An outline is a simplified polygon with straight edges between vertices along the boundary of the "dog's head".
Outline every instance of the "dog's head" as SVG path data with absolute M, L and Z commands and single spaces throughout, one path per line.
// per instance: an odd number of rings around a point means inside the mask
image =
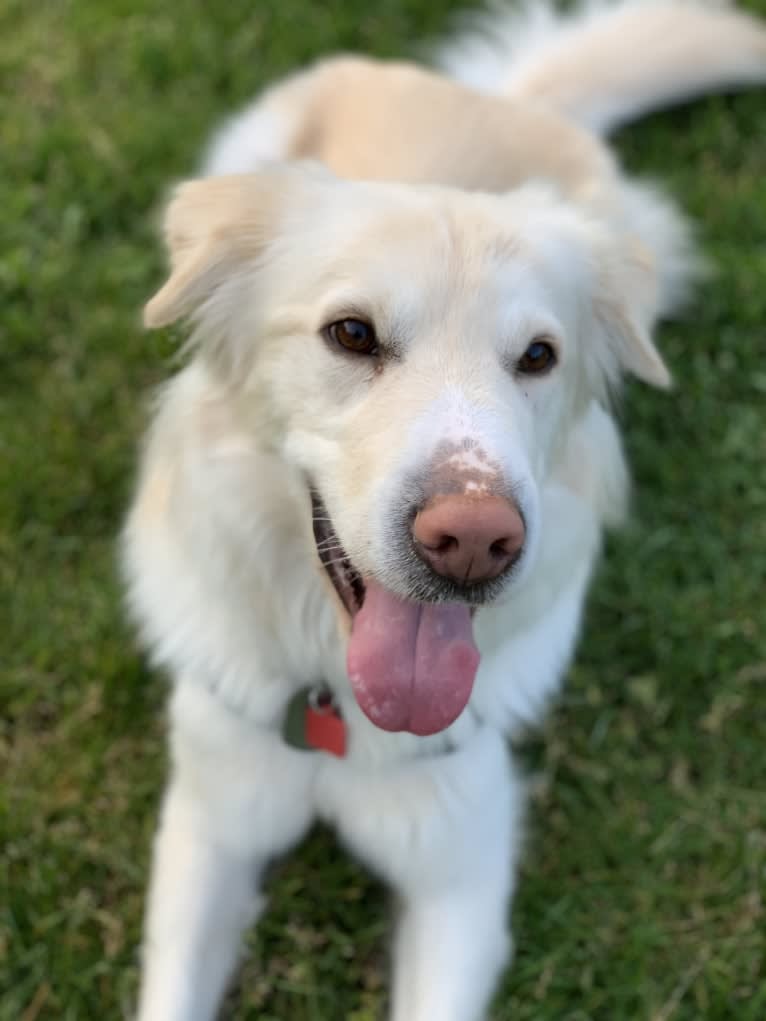
M 449 725 L 466 703 L 479 659 L 471 635 L 471 611 L 518 586 L 534 560 L 540 529 L 539 494 L 577 416 L 625 370 L 661 386 L 669 377 L 648 333 L 655 314 L 656 288 L 650 260 L 638 245 L 538 186 L 503 195 L 469 194 L 448 189 L 341 181 L 311 165 L 269 168 L 255 174 L 198 181 L 181 186 L 167 213 L 166 232 L 172 263 L 170 279 L 146 307 L 146 323 L 156 327 L 186 316 L 195 323 L 194 342 L 219 376 L 246 402 L 260 440 L 299 470 L 312 497 L 317 550 L 352 621 L 347 665 L 360 705 L 380 727 L 430 733 Z

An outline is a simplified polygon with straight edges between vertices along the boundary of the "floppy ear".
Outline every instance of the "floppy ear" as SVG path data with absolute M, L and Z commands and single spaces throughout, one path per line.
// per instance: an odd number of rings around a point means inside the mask
M 144 324 L 151 329 L 170 324 L 194 311 L 213 291 L 237 257 L 245 254 L 248 244 L 255 255 L 264 238 L 272 199 L 267 190 L 259 187 L 256 175 L 240 175 L 233 177 L 211 178 L 183 183 L 177 189 L 165 213 L 164 238 L 170 256 L 171 272 L 165 284 L 144 308 Z
M 664 305 L 673 304 L 660 294 L 659 265 L 654 253 L 668 256 L 661 261 L 683 263 L 686 244 L 684 228 L 662 207 L 657 211 L 652 197 L 648 215 L 643 216 L 643 222 L 654 217 L 654 234 L 659 235 L 659 242 L 648 249 L 630 227 L 631 221 L 619 207 L 581 209 L 547 187 L 534 184 L 522 187 L 504 197 L 504 201 L 514 203 L 520 210 L 522 223 L 525 216 L 539 218 L 536 234 L 541 239 L 540 250 L 555 251 L 563 240 L 562 274 L 576 282 L 585 331 L 583 356 L 585 376 L 591 392 L 607 397 L 608 384 L 617 382 L 622 374 L 629 372 L 651 385 L 668 388 L 672 379 L 652 340 L 651 331 Z
M 596 319 L 606 335 L 606 340 L 612 356 L 623 370 L 656 387 L 667 388 L 672 384 L 671 376 L 651 337 L 651 330 L 657 318 L 659 301 L 657 273 L 651 253 L 637 240 L 632 238 L 620 238 L 617 242 L 613 239 L 599 251 L 599 262 L 593 306 Z
M 178 187 L 166 211 L 164 222 L 164 237 L 170 255 L 171 273 L 166 283 L 144 307 L 144 323 L 149 329 L 165 326 L 193 313 L 242 262 L 257 258 L 277 232 L 280 218 L 287 206 L 307 190 L 308 182 L 320 179 L 332 180 L 332 176 L 311 165 L 278 165 L 249 174 L 214 177 L 186 182 Z

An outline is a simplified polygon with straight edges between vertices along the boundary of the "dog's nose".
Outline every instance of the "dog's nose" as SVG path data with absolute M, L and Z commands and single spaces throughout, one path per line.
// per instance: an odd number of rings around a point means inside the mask
M 522 549 L 525 536 L 524 522 L 517 507 L 509 499 L 490 495 L 450 494 L 435 497 L 416 514 L 412 529 L 417 552 L 438 574 L 462 582 L 476 583 L 496 578 L 512 563 Z

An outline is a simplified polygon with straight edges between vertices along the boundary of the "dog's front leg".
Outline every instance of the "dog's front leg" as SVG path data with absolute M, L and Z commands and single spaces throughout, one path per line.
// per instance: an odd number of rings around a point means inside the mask
M 173 768 L 155 844 L 151 885 L 145 928 L 144 955 L 138 1021 L 210 1021 L 215 1015 L 237 958 L 243 929 L 254 921 L 263 903 L 259 888 L 260 873 L 270 858 L 285 851 L 303 835 L 311 820 L 309 757 L 288 750 L 277 734 L 254 728 L 222 706 L 204 688 L 192 683 L 178 687 L 171 705 Z
M 403 902 L 395 939 L 391 1021 L 477 1021 L 482 1017 L 500 972 L 509 959 L 508 911 L 518 857 L 523 796 L 522 784 L 514 774 L 503 737 L 488 728 L 481 728 L 468 743 L 450 754 L 426 757 L 385 769 L 348 774 L 338 769 L 321 777 L 322 807 L 354 850 L 393 885 Z
M 258 889 L 258 865 L 254 855 L 219 844 L 216 834 L 204 831 L 202 819 L 193 820 L 183 791 L 173 782 L 166 793 L 162 822 L 156 839 L 144 947 L 144 969 L 138 1021 L 209 1021 L 213 1017 L 236 959 L 242 930 L 256 918 L 262 902 Z
M 423 895 L 409 893 L 404 903 L 394 945 L 394 979 L 391 1021 L 480 1021 L 502 968 L 509 962 L 511 945 L 507 923 L 509 896 L 508 862 L 482 863 L 482 872 L 455 889 Z
M 397 884 L 403 902 L 395 936 L 391 1021 L 478 1021 L 483 1018 L 499 975 L 510 959 L 511 942 L 508 930 L 508 913 L 515 872 L 519 813 L 515 810 L 521 794 L 498 772 L 491 799 L 475 804 L 459 823 L 460 813 L 453 817 L 454 829 L 429 865 L 413 854 L 410 868 L 403 868 Z M 441 805 L 449 810 L 449 795 Z

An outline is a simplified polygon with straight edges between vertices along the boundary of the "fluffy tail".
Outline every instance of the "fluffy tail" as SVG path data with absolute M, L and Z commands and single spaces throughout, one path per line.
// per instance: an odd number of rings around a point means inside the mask
M 549 0 L 525 0 L 517 9 L 498 5 L 470 21 L 465 32 L 443 49 L 438 58 L 440 67 L 457 79 L 487 92 L 542 99 L 599 133 L 605 133 L 652 110 L 678 103 L 705 92 L 766 82 L 766 23 L 712 0 L 587 0 L 570 13 L 558 13 Z

